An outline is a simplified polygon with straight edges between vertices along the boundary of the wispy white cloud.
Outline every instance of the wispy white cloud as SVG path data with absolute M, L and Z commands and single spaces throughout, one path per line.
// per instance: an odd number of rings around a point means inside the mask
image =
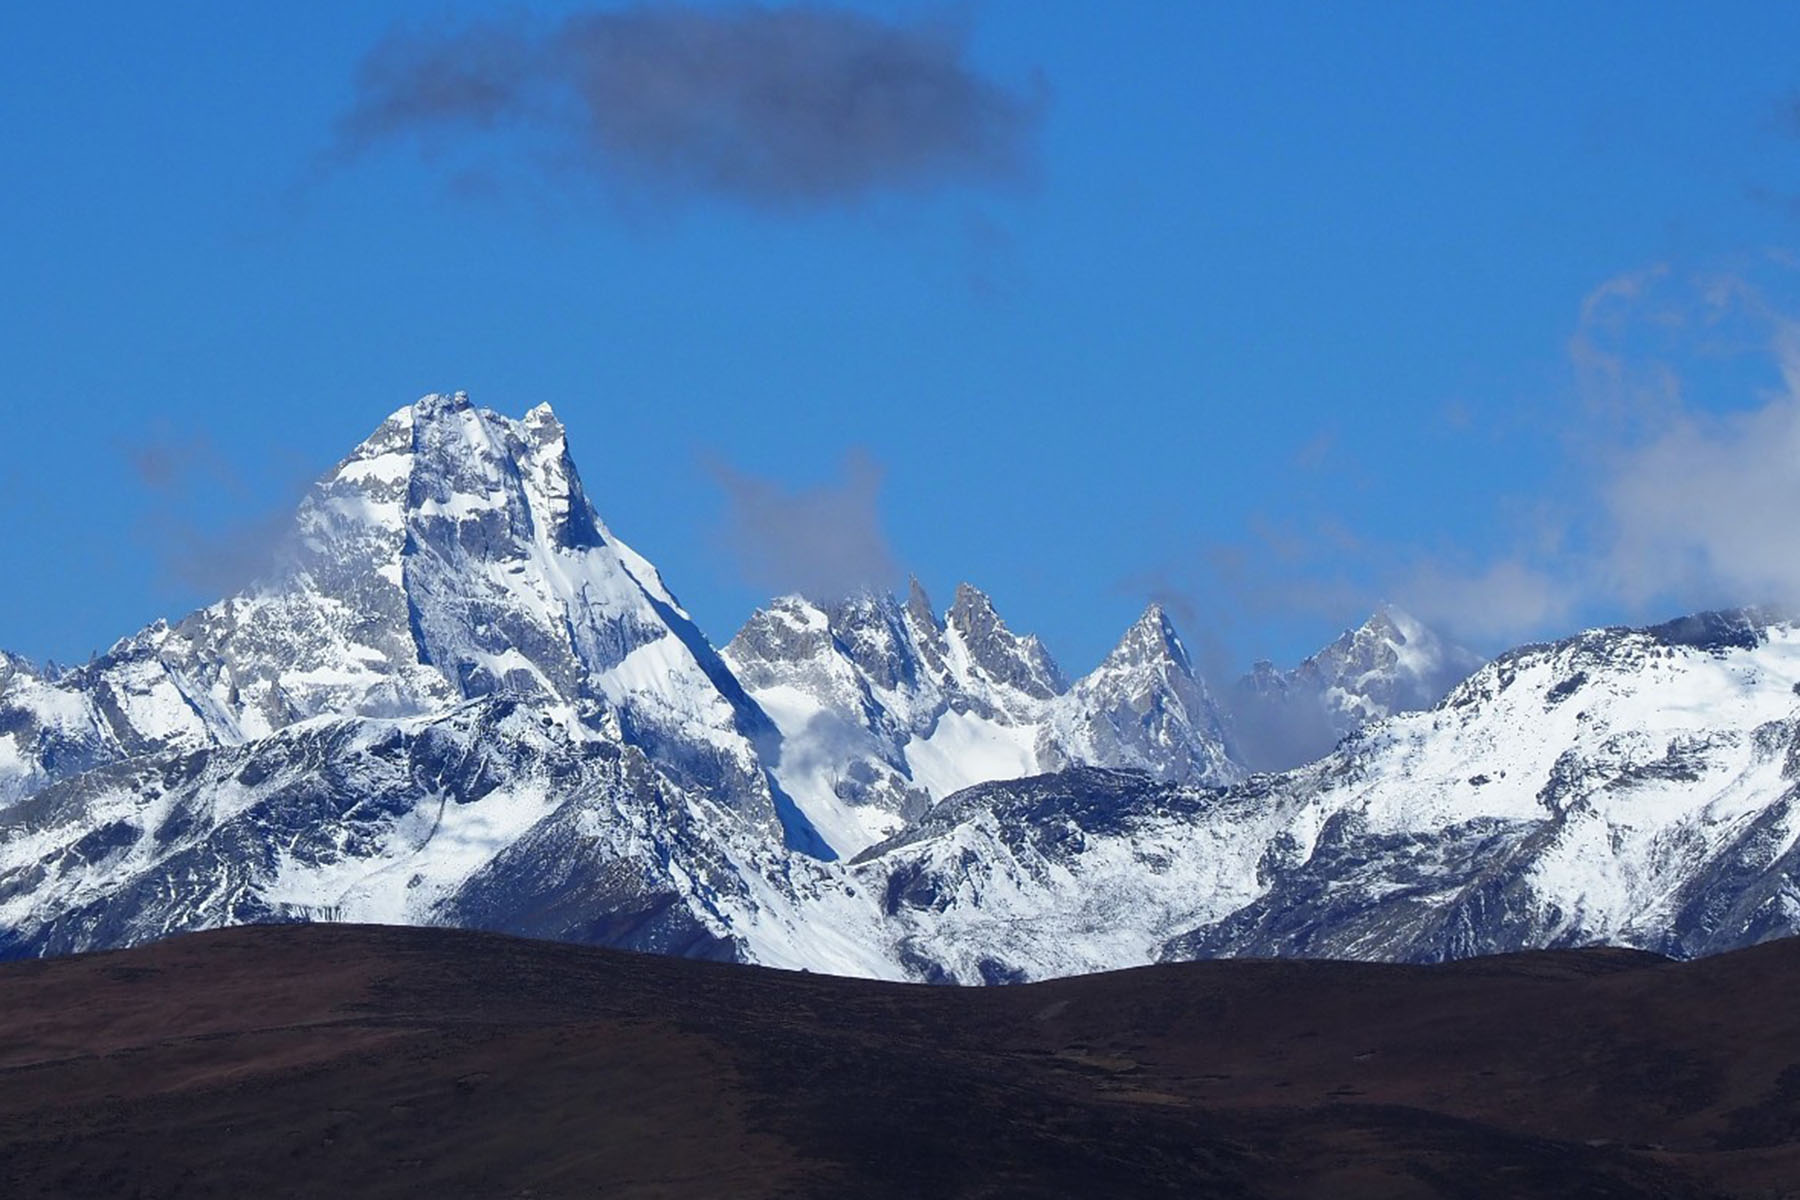
M 1624 620 L 1707 606 L 1800 603 L 1800 380 L 1800 323 L 1785 314 L 1747 268 L 1681 273 L 1659 264 L 1608 280 L 1585 297 L 1568 348 L 1576 399 L 1564 428 L 1547 431 L 1567 453 L 1571 490 L 1545 501 L 1545 522 L 1556 534 L 1473 564 L 1431 559 L 1415 566 L 1394 589 L 1410 607 L 1472 638 L 1496 642 L 1561 631 L 1584 614 Z M 1757 263 L 1791 284 L 1792 262 L 1771 254 Z
M 1463 570 L 1435 560 L 1422 563 L 1392 589 L 1406 608 L 1428 623 L 1479 644 L 1492 646 L 1507 643 L 1537 632 L 1564 626 L 1578 607 L 1581 595 L 1577 582 L 1563 574 L 1521 557 L 1510 557 Z
M 1346 527 L 1335 508 L 1345 471 L 1322 454 L 1302 453 L 1295 472 L 1332 474 L 1332 487 L 1311 486 L 1316 499 L 1310 514 L 1292 509 L 1280 523 L 1252 520 L 1242 537 L 1120 584 L 1164 599 L 1177 590 L 1182 610 L 1213 626 L 1352 623 L 1380 600 L 1393 601 L 1458 639 L 1492 652 L 1523 640 L 1567 634 L 1585 623 L 1654 620 L 1702 608 L 1761 604 L 1800 605 L 1800 321 L 1792 312 L 1800 259 L 1770 251 L 1758 257 L 1698 271 L 1659 263 L 1602 281 L 1572 313 L 1564 384 L 1529 409 L 1539 418 L 1530 434 L 1551 450 L 1538 492 L 1510 484 L 1502 463 L 1490 472 L 1489 520 L 1509 534 L 1469 536 L 1462 544 L 1430 544 L 1400 528 L 1384 536 Z
M 1716 603 L 1800 600 L 1800 325 L 1779 320 L 1770 338 L 1770 353 L 1778 363 L 1783 385 L 1755 408 L 1721 413 L 1680 410 L 1652 436 L 1614 455 L 1602 477 L 1599 496 L 1612 530 L 1605 557 L 1603 583 L 1622 600 L 1638 606 L 1667 596 Z

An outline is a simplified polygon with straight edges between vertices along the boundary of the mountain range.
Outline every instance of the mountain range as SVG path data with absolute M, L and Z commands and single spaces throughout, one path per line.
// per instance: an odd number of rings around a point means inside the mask
M 1289 672 L 1266 663 L 1217 692 L 1202 679 L 1166 611 L 1151 605 L 1096 670 L 1070 683 L 1038 639 L 1012 632 L 984 594 L 964 583 L 941 613 L 915 580 L 908 594 L 776 599 L 716 651 L 648 561 L 619 540 L 592 509 L 559 422 L 546 406 L 509 420 L 455 395 L 430 396 L 397 412 L 308 492 L 271 578 L 172 624 L 158 622 L 72 670 L 0 655 L 0 953 L 22 957 L 122 946 L 216 925 L 298 921 L 446 925 L 843 974 L 974 983 L 1024 980 L 1178 959 L 1241 955 L 1432 961 L 1499 950 L 1612 942 L 1690 958 L 1793 932 L 1800 920 L 1794 803 L 1800 768 L 1800 625 L 1773 610 L 1702 614 L 1646 630 L 1601 629 L 1482 662 L 1391 606 Z

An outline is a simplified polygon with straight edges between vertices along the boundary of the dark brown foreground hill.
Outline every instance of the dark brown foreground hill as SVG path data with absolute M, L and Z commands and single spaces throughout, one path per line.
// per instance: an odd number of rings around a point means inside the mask
M 1800 1196 L 1800 942 L 1783 942 L 1685 965 L 1620 950 L 1530 954 L 1419 968 L 1315 962 L 1221 962 L 1153 968 L 1019 987 L 971 991 L 882 984 L 650 957 L 445 930 L 313 926 L 224 930 L 123 952 L 0 966 L 0 1194 L 7 1196 L 531 1196 Z

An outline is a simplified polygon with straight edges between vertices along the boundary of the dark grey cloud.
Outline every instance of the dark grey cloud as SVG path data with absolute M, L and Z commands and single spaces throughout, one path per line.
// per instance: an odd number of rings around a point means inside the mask
M 798 592 L 818 601 L 831 601 L 867 587 L 888 587 L 899 573 L 879 516 L 878 501 L 883 472 L 865 453 L 853 452 L 845 457 L 840 481 L 809 488 L 791 488 L 779 482 L 751 475 L 717 459 L 708 465 L 727 502 L 720 536 L 749 584 L 776 593 Z
M 1288 693 L 1267 693 L 1256 690 L 1253 675 L 1236 681 L 1218 697 L 1226 713 L 1233 747 L 1239 761 L 1254 771 L 1276 771 L 1287 770 L 1314 761 L 1331 752 L 1341 738 L 1320 695 L 1304 688 Z
M 145 524 L 167 581 L 195 594 L 202 602 L 210 602 L 277 576 L 290 567 L 295 544 L 293 514 L 285 510 L 266 512 L 214 526 L 166 509 L 150 514 Z
M 158 442 L 126 448 L 127 460 L 143 485 L 155 492 L 166 493 L 178 490 L 184 477 L 188 475 L 204 450 L 201 443 L 172 443 Z
M 272 509 L 258 501 L 243 477 L 205 436 L 178 437 L 165 430 L 119 448 L 148 495 L 137 516 L 137 532 L 154 554 L 165 581 L 203 601 L 211 601 L 278 574 L 288 564 L 294 545 L 293 511 L 302 486 L 297 476 Z
M 881 192 L 1016 181 L 1028 175 L 1047 94 L 1041 81 L 1026 89 L 1009 88 L 982 76 L 968 60 L 965 30 L 949 20 L 894 21 L 818 6 L 640 4 L 615 10 L 580 13 L 548 26 L 493 21 L 456 30 L 395 32 L 374 48 L 360 66 L 353 103 L 338 125 L 337 157 L 345 160 L 392 141 L 413 140 L 430 156 L 449 158 L 469 137 L 504 131 L 523 136 L 545 168 L 558 177 L 592 179 L 629 190 L 718 196 L 766 209 L 791 209 L 857 201 Z
M 1774 110 L 1775 124 L 1779 132 L 1790 138 L 1800 139 L 1800 90 L 1788 94 L 1779 101 Z

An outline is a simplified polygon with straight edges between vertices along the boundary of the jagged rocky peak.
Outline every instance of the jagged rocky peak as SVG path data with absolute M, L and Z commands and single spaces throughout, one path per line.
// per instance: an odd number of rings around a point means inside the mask
M 1105 661 L 1107 665 L 1119 670 L 1141 665 L 1167 665 L 1187 675 L 1193 675 L 1192 664 L 1185 647 L 1163 607 L 1153 602 L 1129 629 Z
M 1038 757 L 1048 769 L 1083 764 L 1144 771 L 1161 780 L 1211 784 L 1229 783 L 1242 775 L 1229 743 L 1224 717 L 1202 679 L 1195 673 L 1188 652 L 1163 607 L 1152 602 L 1097 669 L 1076 683 L 1054 706 L 1039 740 Z
M 904 605 L 892 594 L 867 590 L 822 603 L 791 595 L 758 611 L 725 649 L 725 659 L 783 735 L 773 773 L 838 853 L 850 855 L 893 832 L 930 801 L 982 780 L 1031 774 L 1041 768 L 1035 753 L 1038 729 L 1063 683 L 1037 639 L 1012 635 L 984 595 L 964 584 L 947 618 L 937 616 L 922 586 L 913 579 Z
M 948 615 L 937 616 L 923 587 L 914 578 L 904 605 L 892 594 L 867 588 L 823 603 L 796 595 L 782 597 L 755 613 L 729 644 L 726 656 L 752 691 L 794 674 L 790 664 L 835 657 L 848 664 L 887 703 L 928 710 L 927 723 L 946 706 L 1007 720 L 1029 719 L 1066 687 L 1058 669 L 1037 637 L 1012 634 L 984 594 L 966 583 L 960 586 Z
M 1018 636 L 1009 630 L 984 592 L 965 582 L 959 584 L 944 624 L 965 651 L 974 673 L 1032 699 L 1047 700 L 1062 693 L 1067 687 L 1062 674 L 1036 635 Z
M 943 704 L 935 683 L 923 677 L 902 609 L 891 596 L 865 592 L 822 604 L 798 595 L 784 596 L 756 612 L 723 651 L 724 660 L 781 734 L 768 765 L 782 788 L 834 852 L 847 855 L 890 834 L 932 798 L 911 779 L 903 751 L 918 726 L 930 728 Z
M 549 404 L 540 404 L 518 420 L 475 406 L 464 392 L 431 394 L 397 410 L 320 481 L 312 499 L 327 498 L 342 486 L 398 503 L 398 509 L 360 514 L 390 523 L 401 515 L 460 516 L 485 508 L 519 509 L 519 517 L 541 516 L 580 521 L 593 517 L 570 457 L 564 428 Z M 455 500 L 454 511 L 442 508 Z
M 429 711 L 449 698 L 503 691 L 575 701 L 588 691 L 587 667 L 602 658 L 615 663 L 665 632 L 653 608 L 661 583 L 644 586 L 629 569 L 635 558 L 621 546 L 609 547 L 569 458 L 562 428 L 546 407 L 518 422 L 476 407 L 461 393 L 428 395 L 394 414 L 314 488 L 301 507 L 295 571 L 278 585 L 197 615 L 183 626 L 218 653 L 244 651 L 241 628 L 253 614 L 276 654 L 283 649 L 316 672 L 348 667 L 370 694 L 366 705 L 333 686 L 322 696 L 290 697 L 292 712 L 265 712 L 269 727 L 321 711 Z M 342 635 L 312 638 L 311 629 Z
M 1234 745 L 1245 764 L 1255 770 L 1285 770 L 1317 759 L 1330 752 L 1341 738 L 1364 725 L 1402 713 L 1429 708 L 1482 664 L 1483 658 L 1453 643 L 1395 605 L 1383 604 L 1361 625 L 1348 631 L 1291 670 L 1283 671 L 1266 660 L 1260 661 L 1230 689 L 1229 706 Z
M 755 612 L 726 647 L 725 657 L 744 685 L 753 691 L 783 683 L 806 687 L 808 679 L 826 680 L 817 673 L 828 660 L 841 664 L 832 674 L 859 673 L 868 685 L 887 691 L 911 687 L 918 682 L 917 661 L 901 607 L 891 595 L 862 590 L 822 604 L 797 593 L 780 597 Z
M 632 741 L 682 785 L 768 816 L 772 800 L 755 744 L 775 734 L 651 566 L 600 523 L 574 465 L 562 425 L 546 405 L 516 420 L 477 407 L 461 392 L 429 395 L 396 411 L 313 487 L 299 507 L 282 571 L 173 625 L 155 624 L 64 681 L 102 733 L 98 753 L 114 756 L 232 744 L 266 736 L 297 721 L 324 715 L 398 717 L 435 713 L 468 698 L 497 694 L 576 708 L 595 720 L 612 711 Z
M 766 801 L 753 741 L 773 732 L 650 564 L 608 530 L 596 514 L 573 462 L 563 427 L 549 407 L 542 404 L 517 421 L 474 407 L 464 393 L 427 396 L 392 418 L 322 491 L 328 505 L 336 483 L 376 485 L 395 502 L 370 514 L 380 526 L 399 526 L 398 559 L 376 571 L 398 584 L 415 661 L 433 667 L 459 696 L 506 694 L 620 710 L 625 724 L 654 760 L 686 784 Z
M 19 656 L 0 649 L 0 690 L 4 690 L 14 678 L 33 679 L 38 678 L 38 672 L 31 663 Z
M 918 652 L 922 670 L 930 677 L 941 679 L 947 677 L 945 627 L 923 586 L 916 577 L 909 577 L 908 596 L 903 615 L 907 631 Z
M 876 688 L 889 692 L 916 687 L 920 681 L 920 648 L 913 633 L 907 628 L 905 611 L 891 593 L 863 590 L 839 599 L 829 607 L 830 626 L 847 656 Z
M 1344 634 L 1297 669 L 1297 677 L 1343 692 L 1342 707 L 1365 721 L 1429 707 L 1485 661 L 1480 656 L 1448 641 L 1416 618 L 1391 604 L 1383 604 L 1363 625 Z
M 428 396 L 396 414 L 349 461 L 354 464 L 400 457 L 390 473 L 338 472 L 381 484 L 405 472 L 404 513 L 410 525 L 454 529 L 462 551 L 479 556 L 509 557 L 537 538 L 568 550 L 599 544 L 598 523 L 569 455 L 564 429 L 548 405 L 540 405 L 518 421 L 473 406 L 465 393 Z
M 726 649 L 726 659 L 784 735 L 776 777 L 842 854 L 851 854 L 897 828 L 895 820 L 917 811 L 921 794 L 937 800 L 972 784 L 1083 764 L 1139 770 L 1167 780 L 1221 784 L 1242 775 L 1231 755 L 1218 707 L 1194 671 L 1187 650 L 1161 607 L 1151 606 L 1100 668 L 1069 690 L 1037 639 L 1011 633 L 984 594 L 964 583 L 946 617 L 937 616 L 923 588 L 914 580 L 904 607 L 891 595 L 864 592 L 826 605 L 790 596 L 758 612 Z
M 942 631 L 943 626 L 936 613 L 928 594 L 916 576 L 909 577 L 908 596 L 905 608 L 907 615 L 920 627 Z
M 779 597 L 755 611 L 722 652 L 745 687 L 755 690 L 786 681 L 790 665 L 817 660 L 831 652 L 834 639 L 828 614 L 802 596 L 796 594 Z

